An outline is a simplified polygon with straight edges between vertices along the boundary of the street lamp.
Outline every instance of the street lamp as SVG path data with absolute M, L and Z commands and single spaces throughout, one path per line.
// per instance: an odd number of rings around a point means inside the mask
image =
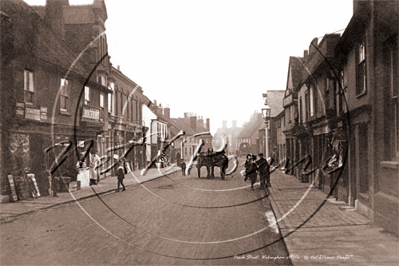
M 268 158 L 269 154 L 268 145 L 268 137 L 269 121 L 271 114 L 271 109 L 265 102 L 265 106 L 266 107 L 262 108 L 262 116 L 265 121 L 266 126 L 265 129 L 265 158 Z

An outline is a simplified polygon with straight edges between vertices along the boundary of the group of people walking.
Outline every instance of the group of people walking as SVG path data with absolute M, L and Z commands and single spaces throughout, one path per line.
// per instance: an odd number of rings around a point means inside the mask
M 245 176 L 244 181 L 250 180 L 251 182 L 251 189 L 254 189 L 254 183 L 255 185 L 257 179 L 257 175 L 259 174 L 260 184 L 260 188 L 263 188 L 270 187 L 270 166 L 267 161 L 263 156 L 263 153 L 259 153 L 259 157 L 258 161 L 256 155 L 250 154 L 246 155 L 246 160 L 244 165 L 245 169 Z

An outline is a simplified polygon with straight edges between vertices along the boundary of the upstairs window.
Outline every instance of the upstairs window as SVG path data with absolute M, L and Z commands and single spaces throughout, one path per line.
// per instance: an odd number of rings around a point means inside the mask
M 101 92 L 100 97 L 100 107 L 103 108 L 104 108 L 104 96 Z
M 305 95 L 305 121 L 303 122 L 307 122 L 309 121 L 310 111 L 310 105 L 309 92 L 310 91 L 306 90 Z
M 108 87 L 111 91 L 112 89 L 112 93 L 108 93 L 108 113 L 111 113 L 111 115 L 114 115 L 115 109 L 115 105 L 114 88 L 114 83 L 110 83 Z
M 107 78 L 104 76 L 98 76 L 98 81 L 101 85 L 106 86 L 107 86 Z
M 85 105 L 88 105 L 90 100 L 90 91 L 89 87 L 85 86 L 85 92 L 84 97 L 85 103 L 84 101 Z
M 24 99 L 25 103 L 27 103 L 33 105 L 34 101 L 34 92 L 35 94 L 33 79 L 33 72 L 27 71 L 29 70 L 24 70 Z
M 309 101 L 310 109 L 310 117 L 313 117 L 314 115 L 314 87 L 312 84 L 309 88 L 309 93 L 310 93 L 309 97 L 310 103 Z
M 68 89 L 68 80 L 61 78 L 60 91 L 60 109 L 63 111 L 67 111 L 68 97 L 69 96 Z
M 302 123 L 302 111 L 303 113 L 302 106 L 302 97 L 299 97 L 299 102 L 298 100 L 299 104 L 298 113 L 299 119 L 299 123 Z
M 367 78 L 366 57 L 366 50 L 365 41 L 362 41 L 358 46 L 357 74 L 356 95 L 359 96 L 365 93 L 367 89 Z

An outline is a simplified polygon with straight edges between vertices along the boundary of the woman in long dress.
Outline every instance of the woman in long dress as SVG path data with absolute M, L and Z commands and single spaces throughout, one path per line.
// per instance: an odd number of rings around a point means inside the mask
M 254 185 L 257 179 L 257 166 L 255 162 L 254 158 L 252 154 L 248 154 L 246 157 L 245 168 L 245 177 L 244 181 L 247 181 L 245 180 L 250 179 L 251 183 L 251 187 L 252 191 L 254 189 Z

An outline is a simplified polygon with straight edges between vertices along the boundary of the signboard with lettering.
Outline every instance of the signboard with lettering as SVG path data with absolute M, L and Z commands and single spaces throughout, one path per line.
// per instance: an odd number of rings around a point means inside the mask
M 292 94 L 288 96 L 283 99 L 283 107 L 285 107 L 293 103 L 293 97 L 292 97 L 293 95 Z
M 36 121 L 40 121 L 40 109 L 36 109 L 27 107 L 25 109 L 25 119 L 36 120 Z
M 16 105 L 16 117 L 19 118 L 24 118 L 25 111 L 24 113 L 25 104 L 23 103 L 22 103 L 17 102 Z
M 40 107 L 41 116 L 40 114 L 41 121 L 46 121 L 47 119 L 47 107 L 43 106 Z
M 96 120 L 98 121 L 100 117 L 100 111 L 99 109 L 84 107 L 83 108 L 82 118 L 84 118 L 92 120 Z

